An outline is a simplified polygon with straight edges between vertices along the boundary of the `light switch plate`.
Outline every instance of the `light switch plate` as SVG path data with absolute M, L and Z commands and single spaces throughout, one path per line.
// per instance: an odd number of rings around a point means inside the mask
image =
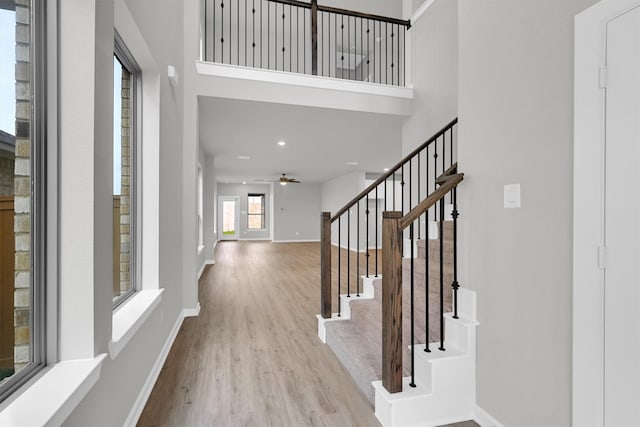
M 504 186 L 504 208 L 521 208 L 521 197 L 520 184 L 512 184 Z

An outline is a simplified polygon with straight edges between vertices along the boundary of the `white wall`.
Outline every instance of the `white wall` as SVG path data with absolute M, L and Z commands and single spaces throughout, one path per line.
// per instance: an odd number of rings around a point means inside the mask
M 286 186 L 274 185 L 274 241 L 320 241 L 321 188 L 321 184 L 311 183 L 304 183 L 300 184 L 290 184 Z
M 240 205 L 239 208 L 240 212 L 239 219 L 239 233 L 238 238 L 241 240 L 266 240 L 271 238 L 271 205 L 272 201 L 270 184 L 228 184 L 218 183 L 217 187 L 219 196 L 238 196 Z M 248 207 L 248 193 L 265 194 L 265 230 L 249 230 L 247 213 Z
M 413 114 L 404 122 L 402 132 L 403 154 L 407 154 L 430 137 L 458 115 L 458 2 L 437 0 L 411 28 L 411 54 L 413 71 L 414 105 Z
M 461 285 L 476 290 L 478 295 L 477 404 L 503 424 L 511 426 L 566 426 L 571 424 L 571 352 L 572 214 L 573 16 L 595 1 L 589 0 L 518 2 L 507 0 L 459 0 L 459 164 L 466 177 L 459 192 L 462 257 Z M 522 209 L 503 209 L 503 185 L 521 183 Z
M 150 0 L 127 1 L 132 16 L 155 63 L 155 68 L 146 68 L 149 63 L 146 59 L 142 70 L 159 85 L 159 99 L 155 100 L 159 109 L 159 157 L 161 173 L 159 179 L 160 196 L 159 253 L 159 271 L 149 272 L 161 282 L 155 285 L 165 289 L 160 304 L 141 325 L 128 343 L 114 359 L 107 357 L 102 365 L 102 372 L 98 381 L 65 422 L 65 426 L 106 426 L 123 425 L 141 391 L 150 372 L 173 328 L 181 320 L 182 302 L 182 88 L 172 88 L 166 78 L 166 65 L 173 64 L 181 71 L 182 55 L 182 1 L 170 0 L 160 3 Z M 79 128 L 72 138 L 61 138 L 62 145 L 77 140 L 87 147 L 94 146 L 96 151 L 78 150 L 70 157 L 62 150 L 60 171 L 74 172 L 73 165 L 94 165 L 90 177 L 77 173 L 72 180 L 93 182 L 94 200 L 89 192 L 86 197 L 76 197 L 69 208 L 77 213 L 89 209 L 96 233 L 76 240 L 79 250 L 90 246 L 88 253 L 98 266 L 80 281 L 87 289 L 95 289 L 90 314 L 86 314 L 76 306 L 72 308 L 62 304 L 59 312 L 66 318 L 60 335 L 66 334 L 67 320 L 94 327 L 93 345 L 89 352 L 69 351 L 64 356 L 88 357 L 108 352 L 108 344 L 111 339 L 112 309 L 110 254 L 111 217 L 103 213 L 106 200 L 111 197 L 111 172 L 108 152 L 100 151 L 99 146 L 110 147 L 108 136 L 112 127 L 113 13 L 114 1 L 99 0 L 94 10 L 70 3 L 61 10 L 61 28 L 71 31 L 69 37 L 61 37 L 62 63 L 73 67 L 92 57 L 98 70 L 88 69 L 84 76 L 71 81 L 63 79 L 60 88 L 61 128 L 67 130 L 78 124 L 90 126 L 87 132 Z M 79 32 L 79 21 L 96 23 L 96 31 Z M 79 92 L 77 84 L 85 78 L 92 84 Z M 61 183 L 61 193 L 71 192 L 69 180 Z M 87 40 L 92 42 L 77 48 L 70 40 Z M 84 265 L 91 270 L 91 263 L 80 262 L 76 258 L 74 269 Z M 61 283 L 69 283 L 66 270 L 61 269 Z M 74 93 L 83 93 L 73 102 L 67 97 Z M 70 229 L 84 230 L 82 223 L 77 222 Z M 154 80 L 154 73 L 165 76 L 158 81 Z M 83 335 L 77 334 L 72 338 L 81 342 Z M 60 254 L 67 259 L 72 259 L 68 253 Z M 78 319 L 67 319 L 72 312 Z M 86 95 L 95 91 L 96 99 Z M 64 228 L 60 236 L 66 236 Z M 66 209 L 61 218 L 67 216 Z

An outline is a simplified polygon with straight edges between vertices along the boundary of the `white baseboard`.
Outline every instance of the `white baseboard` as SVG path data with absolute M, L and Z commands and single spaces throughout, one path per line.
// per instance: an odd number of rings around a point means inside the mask
M 474 421 L 482 427 L 504 427 L 504 425 L 498 421 L 496 419 L 483 409 L 476 405 L 475 404 L 474 411 Z
M 238 238 L 238 241 L 270 241 L 271 239 L 270 237 L 267 237 L 263 238 Z
M 215 264 L 215 260 L 205 260 L 199 271 L 197 276 L 198 280 L 200 279 L 207 265 L 213 265 Z
M 184 308 L 182 312 L 183 319 L 184 318 L 191 317 L 195 317 L 199 316 L 199 314 L 201 307 L 199 302 L 198 302 L 196 307 L 194 308 Z
M 133 406 L 130 411 L 128 416 L 123 425 L 126 427 L 135 427 L 141 415 L 154 386 L 157 380 L 171 348 L 176 338 L 184 319 L 184 310 L 178 317 L 149 374 Z
M 320 242 L 320 240 L 316 240 L 310 239 L 312 240 L 308 240 L 302 239 L 304 240 L 273 240 L 273 243 L 316 243 Z

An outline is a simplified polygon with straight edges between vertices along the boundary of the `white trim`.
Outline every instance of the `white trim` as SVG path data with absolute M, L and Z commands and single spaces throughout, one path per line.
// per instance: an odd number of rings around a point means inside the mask
M 22 392 L 5 407 L 0 412 L 0 425 L 7 426 L 41 426 L 54 427 L 61 426 L 68 417 L 100 378 L 102 361 L 106 358 L 106 354 L 101 354 L 92 359 L 71 360 L 57 363 L 32 382 L 25 385 Z
M 604 276 L 597 263 L 597 251 L 604 241 L 603 207 L 604 179 L 603 163 L 604 155 L 604 115 L 605 93 L 599 84 L 599 70 L 606 62 L 606 25 L 609 20 L 640 5 L 640 0 L 602 0 L 575 17 L 574 102 L 574 144 L 573 157 L 574 161 L 573 196 L 573 258 L 572 403 L 572 425 L 579 427 L 602 426 L 604 417 L 604 355 L 602 351 L 604 335 Z
M 269 237 L 259 238 L 255 237 L 257 238 L 239 238 L 236 240 L 241 241 L 269 241 L 272 239 Z
M 127 427 L 135 427 L 142 413 L 148 399 L 157 380 L 171 348 L 176 338 L 185 317 L 184 310 L 177 319 L 149 374 L 134 403 L 123 425 Z
M 188 317 L 195 317 L 199 316 L 200 311 L 201 307 L 200 303 L 198 302 L 196 307 L 194 308 L 184 308 L 182 312 L 183 317 L 187 318 Z
M 356 246 L 354 246 L 350 248 L 348 246 L 342 245 L 339 246 L 337 243 L 332 242 L 331 245 L 334 247 L 340 247 L 341 249 L 348 250 L 351 252 L 363 253 L 367 253 L 368 250 L 377 250 L 375 249 L 381 250 L 382 248 L 381 246 L 377 248 L 374 246 L 370 246 L 366 248 L 360 249 L 360 251 L 358 251 Z
M 205 269 L 208 265 L 213 265 L 215 264 L 215 260 L 205 260 L 199 271 L 197 276 L 198 280 L 200 279 Z
M 281 71 L 262 69 L 256 69 L 239 66 L 199 61 L 195 61 L 196 69 L 199 74 L 245 80 L 252 80 L 296 86 L 335 90 L 358 93 L 393 97 L 410 100 L 414 98 L 413 88 L 386 85 L 375 83 L 346 80 Z
M 412 16 L 410 20 L 412 26 L 417 22 L 430 7 L 434 4 L 436 0 L 426 0 L 416 11 Z
M 114 360 L 132 338 L 148 317 L 159 304 L 161 300 L 161 296 L 165 289 L 155 289 L 153 290 L 142 290 L 137 292 L 114 312 L 112 318 L 112 338 L 108 345 L 110 358 Z
M 273 243 L 317 243 L 321 241 L 318 239 L 316 240 L 312 239 L 308 240 L 303 239 L 299 240 L 273 240 Z
M 481 408 L 476 404 L 473 409 L 474 409 L 474 421 L 482 427 L 504 427 L 504 425 L 498 421 L 492 416 L 488 412 Z

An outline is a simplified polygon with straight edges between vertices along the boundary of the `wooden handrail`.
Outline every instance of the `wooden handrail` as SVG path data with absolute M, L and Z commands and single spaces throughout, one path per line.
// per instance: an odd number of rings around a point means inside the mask
M 447 194 L 462 181 L 464 177 L 464 173 L 456 173 L 458 174 L 448 175 L 445 179 L 444 175 L 442 179 L 444 183 L 436 190 L 402 218 L 401 223 L 401 230 L 405 229 L 427 211 L 431 207 Z
M 311 9 L 311 3 L 308 3 L 296 0 L 267 0 L 271 2 L 277 3 L 294 6 L 309 9 Z
M 387 17 L 379 15 L 360 12 L 343 9 L 334 7 L 318 5 L 318 11 L 340 14 L 359 18 L 368 19 L 405 26 L 407 29 L 411 28 L 411 24 L 410 20 L 405 20 L 394 18 Z
M 338 218 L 382 183 L 388 178 L 394 174 L 405 164 L 426 147 L 438 139 L 458 122 L 458 118 L 455 118 L 436 133 L 430 138 L 406 156 L 373 183 L 356 196 L 341 209 L 331 218 L 331 223 L 335 222 Z

